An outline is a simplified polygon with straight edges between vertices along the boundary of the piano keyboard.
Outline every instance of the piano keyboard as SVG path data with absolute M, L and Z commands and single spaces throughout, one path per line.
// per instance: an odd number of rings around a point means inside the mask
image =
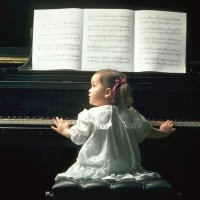
M 31 125 L 29 126 L 49 126 L 53 124 L 52 119 L 36 118 L 0 118 L 0 125 L 9 125 L 13 126 L 14 125 L 23 126 L 23 125 L 27 126 Z M 175 126 L 178 127 L 200 127 L 200 122 L 196 121 L 174 121 Z M 150 122 L 152 125 L 153 126 L 160 126 L 160 125 L 163 121 L 150 120 Z M 71 125 L 74 125 L 76 122 L 76 120 L 74 119 L 69 119 L 65 120 Z
M 174 121 L 175 128 L 176 127 L 200 127 L 200 122 L 196 121 Z M 154 121 L 150 120 L 150 123 L 154 126 L 160 126 L 160 124 L 164 121 Z
M 0 118 L 0 125 L 34 125 L 32 126 L 36 125 L 40 126 L 39 125 L 45 126 L 49 125 L 49 126 L 53 124 L 53 120 L 52 119 L 38 118 Z M 71 125 L 74 125 L 76 122 L 76 120 L 74 119 L 69 119 L 65 120 Z

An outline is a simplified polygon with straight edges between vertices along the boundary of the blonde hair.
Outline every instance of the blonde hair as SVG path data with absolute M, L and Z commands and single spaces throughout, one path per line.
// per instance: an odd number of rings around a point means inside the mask
M 126 75 L 123 73 L 116 70 L 107 69 L 103 69 L 96 72 L 96 74 L 99 74 L 100 76 L 100 81 L 103 86 L 107 87 L 112 89 L 112 104 L 114 105 L 130 107 L 132 105 L 133 101 L 132 95 L 132 91 L 128 83 L 127 82 Z M 123 80 L 121 83 L 120 80 Z

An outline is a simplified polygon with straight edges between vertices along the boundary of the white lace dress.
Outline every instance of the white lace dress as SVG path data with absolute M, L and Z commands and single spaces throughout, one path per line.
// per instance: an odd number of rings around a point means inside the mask
M 161 176 L 157 173 L 148 171 L 142 168 L 141 163 L 141 157 L 138 143 L 139 145 L 148 135 L 152 129 L 152 127 L 144 117 L 134 109 L 130 110 L 127 108 L 109 105 L 103 105 L 105 106 L 95 107 L 88 110 L 84 110 L 78 115 L 77 124 L 71 127 L 70 131 L 71 135 L 71 140 L 78 145 L 82 145 L 76 161 L 67 171 L 58 174 L 55 178 L 56 181 L 65 178 L 71 178 L 80 179 L 78 178 L 111 179 L 120 180 L 129 178 L 139 180 L 153 178 L 158 178 Z

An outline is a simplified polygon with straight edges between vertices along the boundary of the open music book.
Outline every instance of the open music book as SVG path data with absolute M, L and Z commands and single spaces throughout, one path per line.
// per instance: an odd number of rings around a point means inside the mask
M 32 70 L 47 70 L 66 69 L 77 70 L 96 71 L 103 68 L 111 68 L 126 72 L 133 72 L 150 71 L 161 72 L 186 73 L 186 13 L 150 10 L 139 10 L 137 11 L 125 9 L 90 9 L 66 8 L 64 9 L 54 9 L 34 10 L 33 38 L 32 51 Z

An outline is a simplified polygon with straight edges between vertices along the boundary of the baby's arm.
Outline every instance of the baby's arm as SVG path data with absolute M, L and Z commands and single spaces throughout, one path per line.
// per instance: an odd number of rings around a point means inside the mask
M 53 130 L 61 135 L 65 136 L 63 137 L 71 138 L 71 135 L 69 130 L 70 128 L 70 123 L 69 123 L 61 118 L 55 117 L 57 118 L 53 119 L 53 125 L 51 127 Z
M 161 127 L 157 128 L 153 128 L 149 136 L 147 137 L 150 138 L 160 138 L 165 137 L 169 135 L 173 132 L 175 131 L 174 125 L 173 121 L 169 120 L 168 120 L 164 122 L 159 126 Z

